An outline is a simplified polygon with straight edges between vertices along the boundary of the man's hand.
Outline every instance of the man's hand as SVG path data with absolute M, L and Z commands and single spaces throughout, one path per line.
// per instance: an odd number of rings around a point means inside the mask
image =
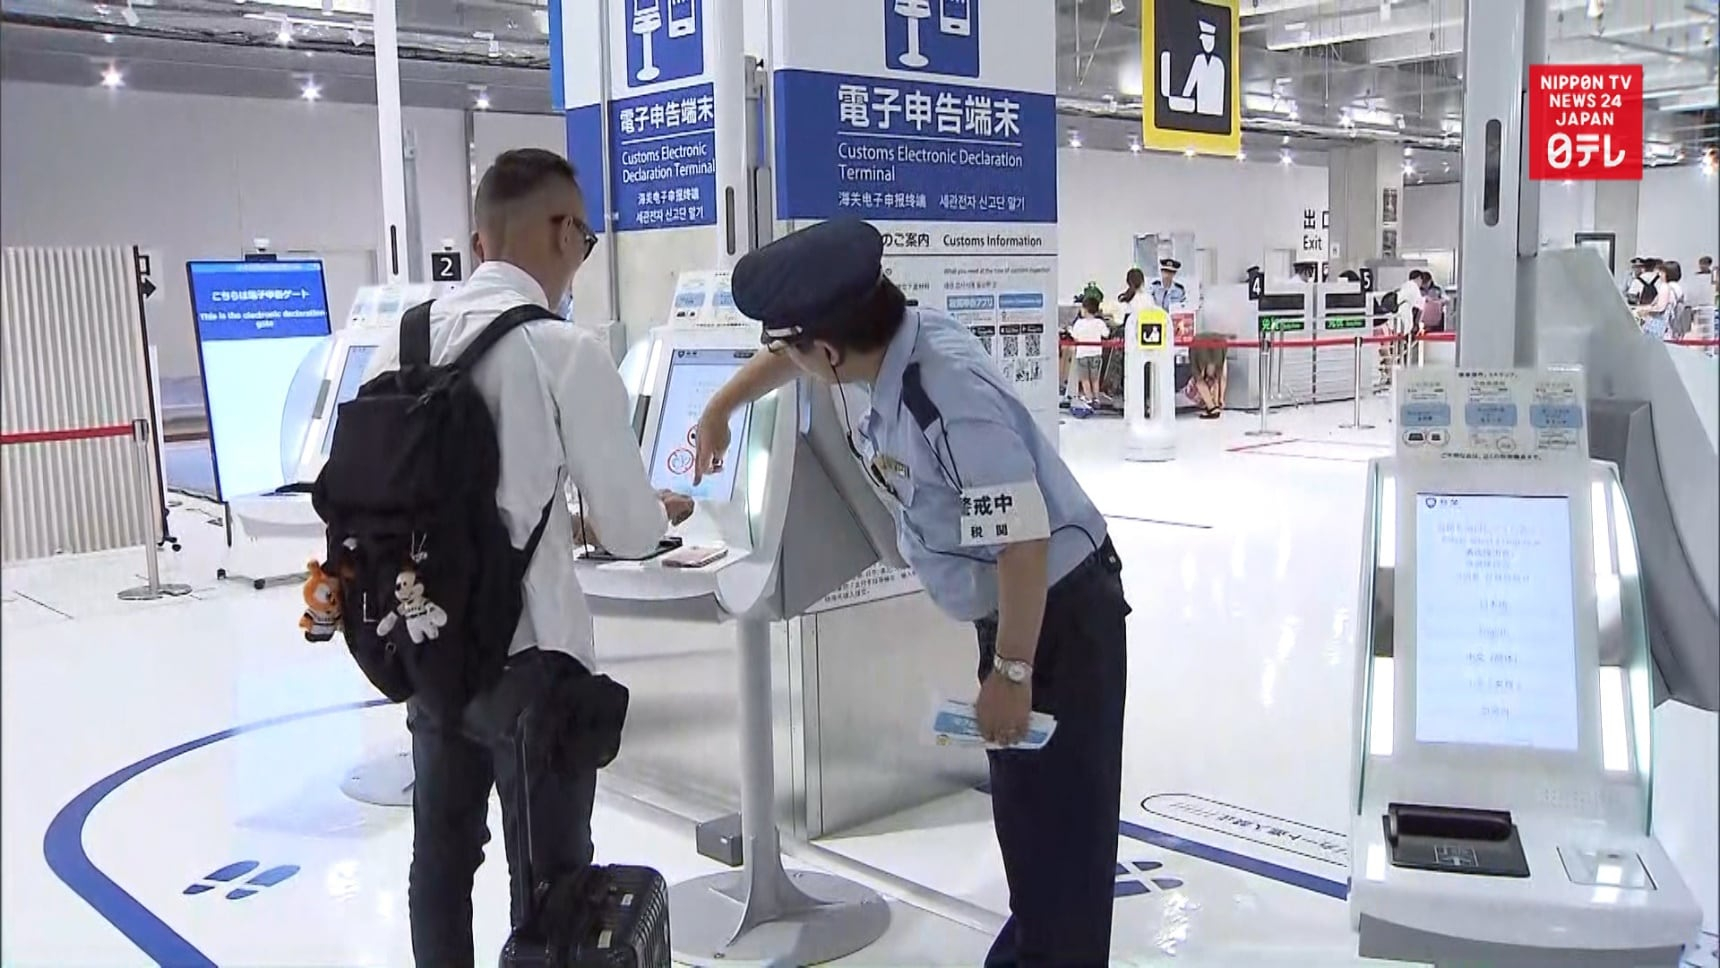
M 694 484 L 700 483 L 704 476 L 721 472 L 723 459 L 729 446 L 731 437 L 729 429 L 728 414 L 715 412 L 707 409 L 700 417 L 695 427 L 695 459 L 693 468 Z
M 669 490 L 662 490 L 657 492 L 671 526 L 676 526 L 684 522 L 693 514 L 695 507 L 693 499 Z
M 1026 738 L 1032 707 L 1032 690 L 1030 682 L 1013 683 L 1001 674 L 995 672 L 988 675 L 982 684 L 976 703 L 976 715 L 981 736 L 990 743 L 1006 747 Z

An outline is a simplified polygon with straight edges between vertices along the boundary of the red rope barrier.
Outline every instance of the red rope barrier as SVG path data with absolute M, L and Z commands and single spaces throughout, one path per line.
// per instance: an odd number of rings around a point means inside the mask
M 1325 337 L 1321 338 L 1296 339 L 1288 338 L 1271 341 L 1271 347 L 1290 349 L 1326 347 L 1349 347 L 1355 345 L 1356 337 Z M 1258 339 L 1254 340 L 1208 337 L 1195 339 L 1186 343 L 1178 343 L 1175 348 L 1258 349 L 1261 343 Z M 1082 347 L 1099 347 L 1103 349 L 1126 349 L 1126 341 L 1122 339 L 1109 339 L 1093 341 L 1084 341 L 1065 338 L 1059 341 L 1059 345 L 1065 348 Z M 1393 334 L 1360 336 L 1362 343 L 1369 345 L 1381 345 L 1405 341 L 1405 337 Z M 1427 334 L 1424 339 L 1455 339 L 1455 334 Z
M 64 442 L 68 441 L 125 437 L 131 436 L 134 430 L 130 424 L 45 431 L 27 431 L 0 434 L 0 445 Z

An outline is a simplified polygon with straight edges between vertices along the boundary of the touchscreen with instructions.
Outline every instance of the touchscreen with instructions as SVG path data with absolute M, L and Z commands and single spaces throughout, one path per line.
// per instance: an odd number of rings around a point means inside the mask
M 655 489 L 675 491 L 701 501 L 730 501 L 750 407 L 739 408 L 729 419 L 730 439 L 720 472 L 706 476 L 695 486 L 693 479 L 697 421 L 709 399 L 749 360 L 755 351 L 727 349 L 675 349 L 672 355 L 650 460 L 650 480 Z
M 342 369 L 335 399 L 330 410 L 330 418 L 327 423 L 320 452 L 326 457 L 332 445 L 340 405 L 354 399 L 363 383 L 370 359 L 376 348 L 372 345 L 353 345 L 348 348 L 345 362 Z
M 1415 738 L 1420 742 L 1514 747 L 1553 751 L 1576 751 L 1579 739 L 1571 516 L 1567 497 L 1425 494 L 1416 496 L 1415 537 Z

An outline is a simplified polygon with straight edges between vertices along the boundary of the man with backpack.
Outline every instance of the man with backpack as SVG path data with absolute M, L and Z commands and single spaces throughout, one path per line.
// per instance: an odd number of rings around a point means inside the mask
M 486 844 L 489 791 L 500 788 L 512 886 L 512 922 L 518 924 L 531 900 L 512 848 L 522 835 L 523 767 L 510 734 L 524 708 L 543 709 L 552 716 L 579 717 L 565 698 L 596 682 L 591 616 L 575 576 L 576 534 L 620 558 L 644 557 L 656 548 L 668 525 L 692 514 L 691 499 L 652 490 L 633 434 L 626 391 L 606 346 L 553 313 L 596 241 L 572 166 L 554 152 L 524 148 L 501 154 L 477 186 L 473 248 L 479 266 L 459 290 L 407 313 L 399 334 L 379 347 L 365 388 L 341 410 L 334 446 L 313 498 L 329 527 L 330 573 L 339 575 L 346 642 L 368 677 L 391 698 L 407 700 L 415 775 L 413 856 L 408 899 L 414 957 L 419 965 L 474 965 L 471 888 Z M 528 783 L 532 865 L 543 882 L 577 871 L 591 863 L 590 821 L 600 755 L 558 749 L 551 769 L 536 756 Z M 563 489 L 569 478 L 579 493 L 581 514 L 570 512 Z

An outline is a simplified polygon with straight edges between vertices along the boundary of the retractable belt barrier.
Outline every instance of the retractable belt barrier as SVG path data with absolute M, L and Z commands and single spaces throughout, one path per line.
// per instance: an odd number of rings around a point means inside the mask
M 151 601 L 166 596 L 176 597 L 189 594 L 192 589 L 188 585 L 160 582 L 159 558 L 162 519 L 158 513 L 151 441 L 154 428 L 149 420 L 138 419 L 126 424 L 49 430 L 0 433 L 0 446 L 61 443 L 77 441 L 131 437 L 135 443 L 133 465 L 141 489 L 139 505 L 144 524 L 147 584 L 119 591 L 116 596 L 123 601 Z

